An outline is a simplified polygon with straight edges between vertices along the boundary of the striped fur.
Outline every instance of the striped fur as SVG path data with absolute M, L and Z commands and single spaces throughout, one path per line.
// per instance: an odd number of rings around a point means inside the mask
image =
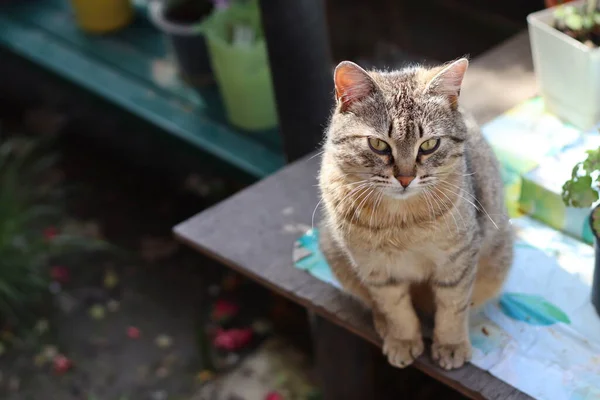
M 419 320 L 415 309 L 434 315 L 433 356 L 444 369 L 459 367 L 470 358 L 471 350 L 467 330 L 469 310 L 482 304 L 499 293 L 512 261 L 512 233 L 504 205 L 502 184 L 497 161 L 473 120 L 456 104 L 467 63 L 465 59 L 433 69 L 416 67 L 394 72 L 364 71 L 354 64 L 345 64 L 336 71 L 336 90 L 338 101 L 327 130 L 319 180 L 325 216 L 321 222 L 321 247 L 335 274 L 347 290 L 373 309 L 376 327 L 383 340 L 385 353 L 391 364 L 400 367 L 408 366 L 423 350 Z M 368 137 L 384 140 L 389 146 L 389 154 L 378 154 L 369 148 Z M 419 151 L 420 145 L 431 138 L 440 140 L 437 150 L 430 155 Z M 405 190 L 397 177 L 415 177 Z M 373 90 L 351 90 L 354 84 Z M 352 92 L 351 102 L 343 95 Z M 337 74 L 344 72 L 344 79 L 338 79 Z

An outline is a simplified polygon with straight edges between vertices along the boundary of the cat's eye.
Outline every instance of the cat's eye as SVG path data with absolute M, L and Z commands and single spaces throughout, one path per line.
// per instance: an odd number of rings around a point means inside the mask
M 375 153 L 382 154 L 387 154 L 390 152 L 390 148 L 388 144 L 384 141 L 377 138 L 370 137 L 372 138 L 368 138 L 368 142 L 369 146 Z
M 424 155 L 427 155 L 433 153 L 439 147 L 440 141 L 440 140 L 436 138 L 437 139 L 430 139 L 424 142 L 420 145 L 419 152 Z

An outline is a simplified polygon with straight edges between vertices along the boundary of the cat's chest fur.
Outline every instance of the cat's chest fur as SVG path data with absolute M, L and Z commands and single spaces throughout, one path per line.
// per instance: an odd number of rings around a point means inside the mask
M 359 229 L 349 229 L 342 240 L 357 272 L 364 279 L 379 281 L 394 278 L 403 280 L 422 281 L 429 279 L 444 263 L 447 258 L 448 250 L 454 244 L 448 234 L 439 229 L 433 229 L 429 226 L 391 229 L 383 231 L 366 234 Z

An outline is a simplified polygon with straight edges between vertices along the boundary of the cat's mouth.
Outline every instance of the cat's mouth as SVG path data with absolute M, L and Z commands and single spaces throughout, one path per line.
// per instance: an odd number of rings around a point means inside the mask
M 405 188 L 401 187 L 391 187 L 385 189 L 385 194 L 389 197 L 394 199 L 405 200 L 416 195 L 422 191 L 417 187 L 409 186 Z

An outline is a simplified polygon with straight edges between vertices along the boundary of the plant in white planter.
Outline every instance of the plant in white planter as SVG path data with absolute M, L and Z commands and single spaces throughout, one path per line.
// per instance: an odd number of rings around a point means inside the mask
M 581 129 L 590 129 L 600 121 L 600 47 L 600 14 L 597 9 L 598 0 L 572 2 L 528 15 L 529 31 L 535 70 L 541 94 L 549 111 Z

